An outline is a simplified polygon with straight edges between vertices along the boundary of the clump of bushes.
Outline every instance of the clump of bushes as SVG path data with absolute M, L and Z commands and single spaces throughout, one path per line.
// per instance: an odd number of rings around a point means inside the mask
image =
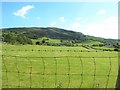
M 25 36 L 21 35 L 22 36 L 18 35 L 17 35 L 13 33 L 5 33 L 7 34 L 3 34 L 2 37 L 2 41 L 7 43 L 10 44 L 14 44 L 12 45 L 17 44 L 22 44 L 23 45 L 28 44 L 32 44 L 32 43 L 31 39 L 30 39 Z

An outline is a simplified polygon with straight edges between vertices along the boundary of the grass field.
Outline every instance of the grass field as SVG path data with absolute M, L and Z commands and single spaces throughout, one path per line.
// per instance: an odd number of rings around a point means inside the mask
M 62 47 L 64 46 L 58 47 L 49 46 L 29 45 L 3 45 L 2 52 L 3 57 L 2 62 L 2 87 L 10 87 L 8 88 L 17 87 L 21 87 L 30 88 L 28 87 L 37 88 L 52 88 L 56 87 L 65 88 L 114 88 L 116 83 L 118 68 L 118 53 L 116 52 L 105 52 L 101 51 L 97 52 L 96 51 L 88 52 L 88 49 L 81 47 Z M 87 51 L 85 52 L 81 52 L 81 50 Z
M 104 47 L 94 47 L 94 49 L 98 49 L 105 50 L 105 49 L 108 50 L 113 50 L 114 52 L 114 48 L 110 48 L 106 47 L 102 46 Z

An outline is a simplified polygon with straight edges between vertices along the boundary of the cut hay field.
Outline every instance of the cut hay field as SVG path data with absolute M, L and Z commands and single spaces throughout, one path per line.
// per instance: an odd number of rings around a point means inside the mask
M 83 47 L 67 47 L 63 46 L 59 47 L 49 46 L 29 45 L 7 45 L 3 44 L 2 47 L 2 87 L 5 88 L 115 88 L 116 81 L 117 77 L 118 67 L 118 52 L 110 51 L 112 52 L 106 51 L 102 52 L 104 51 L 89 50 Z

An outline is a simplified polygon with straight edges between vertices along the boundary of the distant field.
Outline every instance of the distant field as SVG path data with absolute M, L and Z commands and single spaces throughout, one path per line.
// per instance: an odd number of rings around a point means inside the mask
M 3 45 L 2 52 L 3 57 L 2 64 L 2 82 L 3 88 L 6 87 L 10 87 L 8 88 L 15 87 L 25 87 L 30 88 L 28 87 L 37 88 L 55 88 L 53 87 L 62 88 L 114 88 L 116 83 L 118 68 L 118 53 L 116 52 L 107 52 L 99 51 L 97 52 L 93 50 L 94 51 L 90 52 L 91 51 L 83 47 L 67 47 L 63 46 L 59 47 L 49 46 L 29 45 Z M 83 50 L 84 52 L 81 51 Z
M 114 48 L 109 48 L 104 46 L 102 47 L 94 47 L 94 49 L 98 49 L 105 50 L 114 50 Z
M 93 44 L 97 45 L 102 44 L 104 43 L 97 41 L 91 41 L 87 42 L 84 42 L 81 44 L 86 45 L 92 46 Z

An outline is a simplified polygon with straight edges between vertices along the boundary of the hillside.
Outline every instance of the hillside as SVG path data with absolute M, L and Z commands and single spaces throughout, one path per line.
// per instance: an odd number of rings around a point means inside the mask
M 87 39 L 85 34 L 84 36 L 82 33 L 78 32 L 69 31 L 64 29 L 54 28 L 48 28 L 50 27 L 46 28 L 39 28 L 33 27 L 35 28 L 9 28 L 3 29 L 3 33 L 6 32 L 11 32 L 12 34 L 12 32 L 17 34 L 20 35 L 24 35 L 32 39 L 37 39 L 43 37 L 45 37 L 54 39 L 58 39 L 69 40 L 67 39 L 73 40 L 78 39 L 79 41 L 81 37 L 81 40 L 86 39 Z
M 25 40 L 24 43 L 25 42 L 29 41 L 28 44 L 32 44 L 32 41 L 35 40 L 39 40 L 41 38 L 45 37 L 49 39 L 56 39 L 62 41 L 60 42 L 67 41 L 66 43 L 68 43 L 68 42 L 73 44 L 86 43 L 86 44 L 92 42 L 98 42 L 103 44 L 101 45 L 113 46 L 118 45 L 118 40 L 112 39 L 106 39 L 98 37 L 91 36 L 82 34 L 83 33 L 77 32 L 76 32 L 68 30 L 58 28 L 52 27 L 42 28 L 44 27 L 38 28 L 40 27 L 26 27 L 22 28 L 6 28 L 2 29 L 2 36 L 3 42 L 7 42 L 9 41 L 8 38 L 10 39 L 11 37 L 13 41 L 13 35 L 15 40 L 16 38 L 19 40 L 14 41 L 13 43 L 14 45 L 14 42 L 18 41 L 19 42 L 24 42 L 22 41 L 23 40 Z M 20 41 L 19 39 L 23 39 L 22 40 Z

